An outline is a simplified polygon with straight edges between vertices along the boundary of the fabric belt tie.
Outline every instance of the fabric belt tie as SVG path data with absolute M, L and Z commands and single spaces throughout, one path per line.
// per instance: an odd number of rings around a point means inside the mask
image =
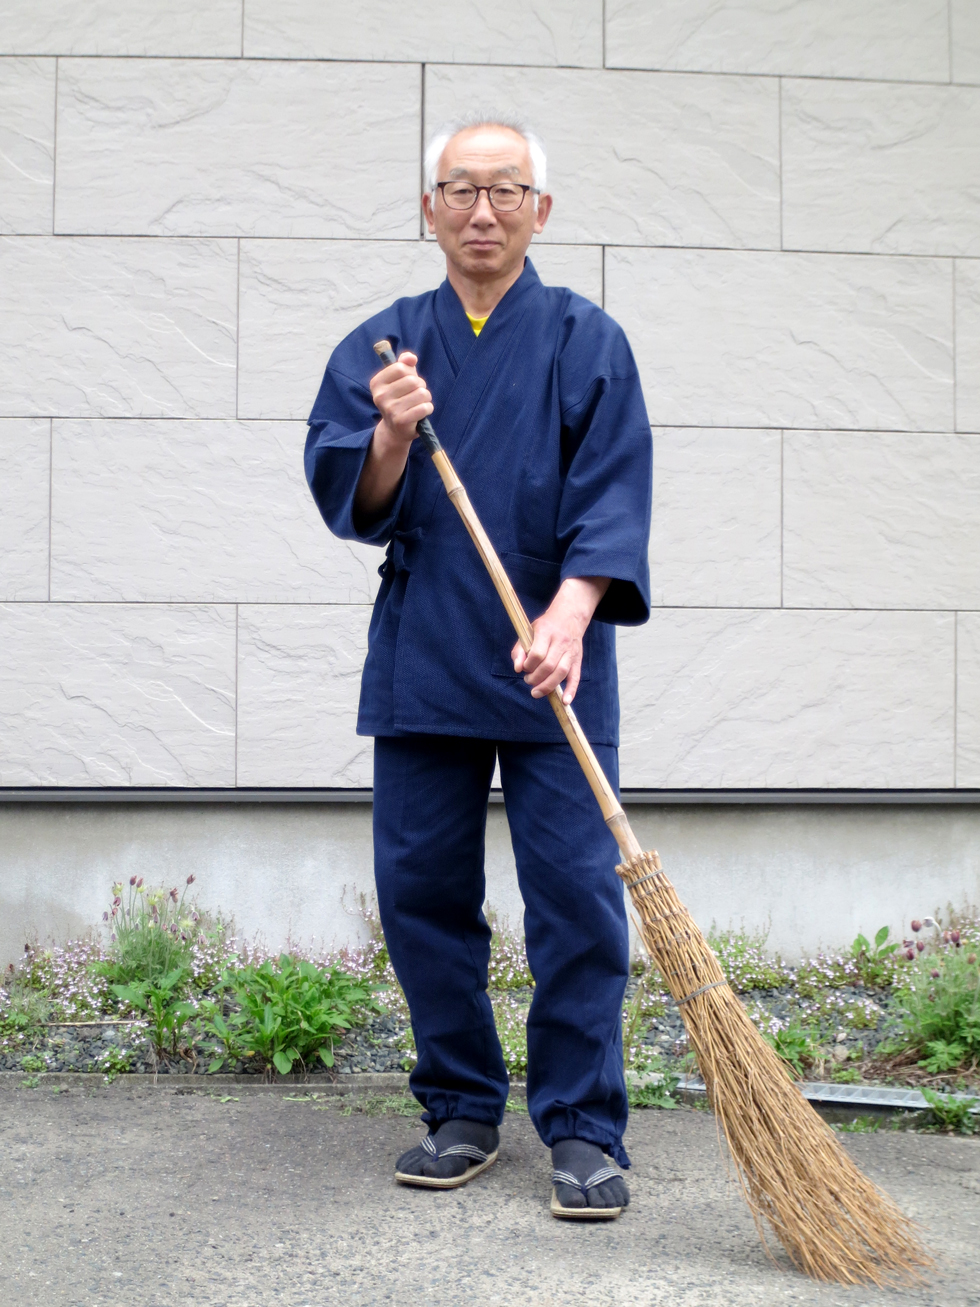
M 408 531 L 396 530 L 388 544 L 385 561 L 378 569 L 379 576 L 384 577 L 390 566 L 393 573 L 410 573 L 423 538 L 423 531 L 420 526 Z

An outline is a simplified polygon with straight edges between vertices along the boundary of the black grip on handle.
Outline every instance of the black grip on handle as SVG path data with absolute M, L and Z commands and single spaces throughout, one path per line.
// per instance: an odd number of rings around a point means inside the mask
M 440 451 L 442 447 L 428 418 L 424 418 L 417 425 L 416 429 L 423 444 L 429 453 L 433 454 Z M 373 348 L 381 361 L 385 366 L 395 363 L 397 359 L 388 340 L 383 340 L 376 343 Z

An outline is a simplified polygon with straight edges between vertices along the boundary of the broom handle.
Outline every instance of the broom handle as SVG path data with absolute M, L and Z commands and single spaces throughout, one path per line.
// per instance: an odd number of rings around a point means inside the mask
M 447 491 L 482 559 L 525 651 L 529 649 L 533 641 L 534 633 L 519 598 L 474 510 L 466 492 L 427 417 L 417 424 L 418 435 L 429 453 Z M 642 854 L 643 850 L 631 829 L 624 811 L 572 709 L 564 704 L 559 689 L 549 694 L 549 701 L 595 796 L 604 818 L 626 861 Z M 374 349 L 385 367 L 397 361 L 388 340 L 376 342 Z

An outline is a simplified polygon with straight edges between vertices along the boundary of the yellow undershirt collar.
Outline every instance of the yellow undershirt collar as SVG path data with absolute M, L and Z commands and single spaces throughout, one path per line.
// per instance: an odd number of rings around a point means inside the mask
M 482 317 L 475 317 L 467 312 L 466 315 L 471 325 L 475 335 L 478 337 L 489 318 L 489 314 Z

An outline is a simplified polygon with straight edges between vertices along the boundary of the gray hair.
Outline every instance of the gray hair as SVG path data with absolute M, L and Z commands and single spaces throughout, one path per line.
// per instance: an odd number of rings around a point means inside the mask
M 433 194 L 436 188 L 438 164 L 445 147 L 454 136 L 463 131 L 484 126 L 499 126 L 513 131 L 526 141 L 530 154 L 533 184 L 539 192 L 546 187 L 547 163 L 543 140 L 529 127 L 524 119 L 518 115 L 484 110 L 474 110 L 454 118 L 442 126 L 431 138 L 424 152 L 423 167 L 425 190 Z

